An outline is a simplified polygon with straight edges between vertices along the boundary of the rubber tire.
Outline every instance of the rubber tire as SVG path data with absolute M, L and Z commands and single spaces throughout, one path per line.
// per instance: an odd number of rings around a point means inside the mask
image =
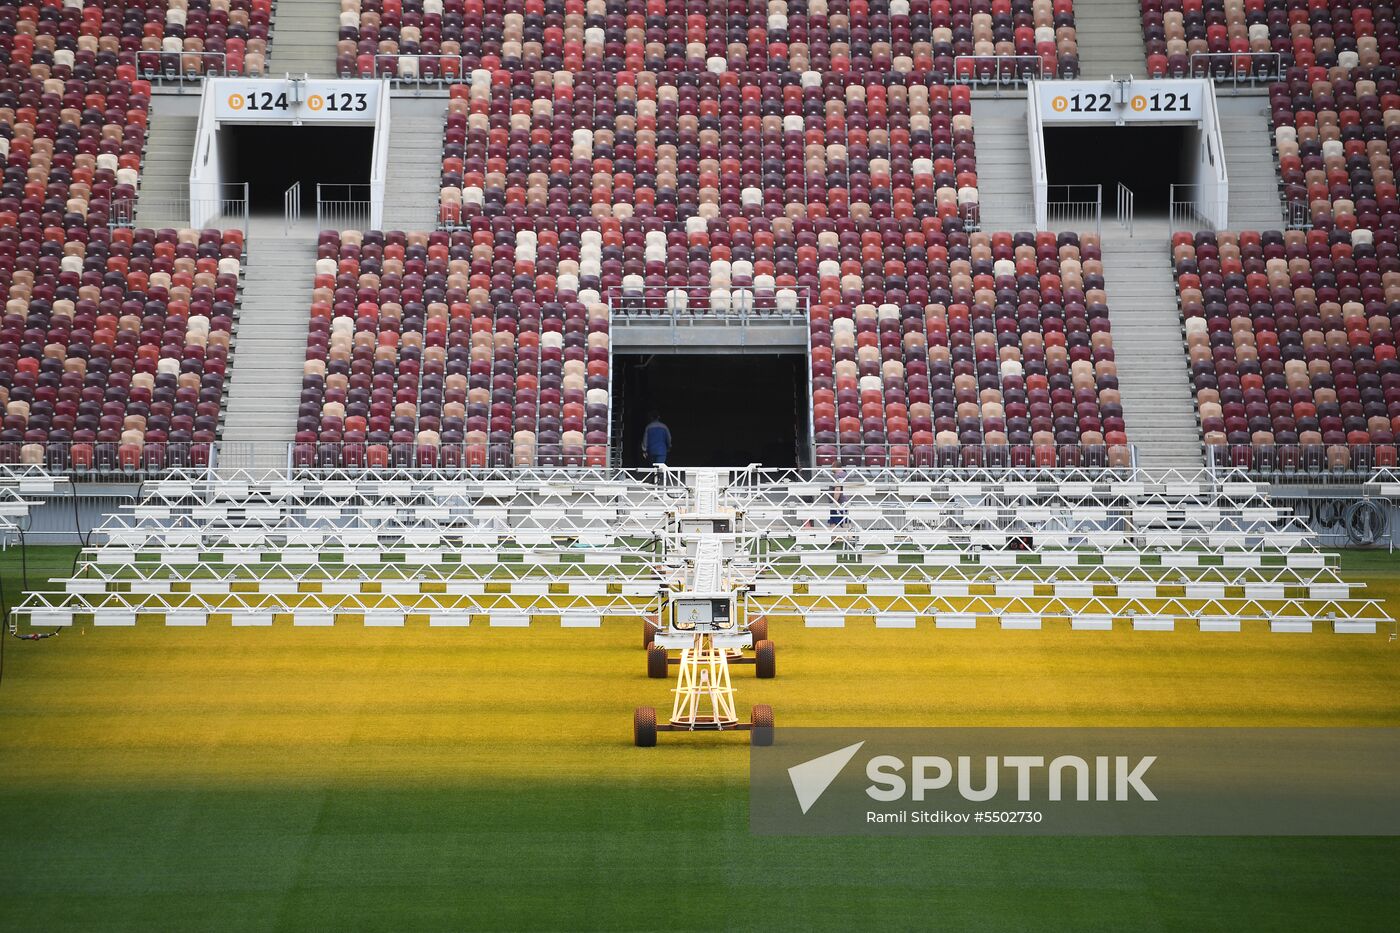
M 776 674 L 776 666 L 775 647 L 773 642 L 769 640 L 755 642 L 755 676 L 760 679 L 773 679 Z
M 768 640 L 768 622 L 766 617 L 760 617 L 749 626 L 755 646 L 761 641 Z
M 752 746 L 772 746 L 774 738 L 774 717 L 772 707 L 766 704 L 757 704 L 752 707 L 750 736 Z
M 652 644 L 647 649 L 647 677 L 655 679 L 667 678 L 668 674 L 668 654 L 665 648 Z
M 659 629 L 655 622 L 645 618 L 644 623 L 643 645 L 644 649 L 650 648 L 654 640 L 655 635 Z
M 655 708 L 649 707 L 637 707 L 634 713 L 634 746 L 644 748 L 655 747 L 657 743 L 656 712 Z

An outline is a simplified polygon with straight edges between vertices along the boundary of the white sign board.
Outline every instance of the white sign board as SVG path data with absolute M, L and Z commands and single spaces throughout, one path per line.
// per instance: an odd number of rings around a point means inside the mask
M 206 82 L 205 93 L 214 95 L 214 116 L 217 121 L 280 123 L 375 123 L 382 82 L 361 80 L 211 79 Z
M 1035 84 L 1043 124 L 1193 123 L 1201 121 L 1205 96 L 1201 79 L 1162 79 L 1158 80 L 1104 81 L 1042 81 Z

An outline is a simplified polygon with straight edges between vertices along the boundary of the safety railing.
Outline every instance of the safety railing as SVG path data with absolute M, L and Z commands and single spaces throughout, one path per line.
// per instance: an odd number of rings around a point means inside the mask
M 977 202 L 962 206 L 965 227 L 971 231 L 987 229 L 1042 229 L 1055 231 L 1100 232 L 1102 219 L 1102 185 L 1047 185 L 1047 213 L 1045 226 L 1037 224 L 1035 206 L 1032 199 L 1025 196 L 982 191 Z
M 233 60 L 232 67 L 227 53 L 185 50 L 171 51 L 139 51 L 136 57 L 138 73 L 140 77 L 157 85 L 197 83 L 208 77 L 242 76 L 260 77 L 262 73 L 249 74 L 244 66 L 244 60 L 240 57 Z
M 1218 85 L 1237 86 L 1253 86 L 1280 80 L 1283 75 L 1283 59 L 1280 53 L 1270 52 L 1240 52 L 1194 53 L 1189 56 L 1187 74 L 1169 76 L 1180 77 L 1209 78 Z
M 413 443 L 384 443 L 325 441 L 292 444 L 288 450 L 288 465 L 294 469 L 364 469 L 368 470 L 447 469 L 569 468 L 588 469 L 606 468 L 610 462 L 609 446 L 605 444 L 569 444 L 547 441 L 528 444 L 512 441 Z
M 1233 445 L 1206 445 L 1205 450 L 1206 463 L 1212 471 L 1235 470 L 1246 471 L 1252 476 L 1278 483 L 1336 484 L 1348 485 L 1368 480 L 1379 474 L 1400 474 L 1396 444 L 1285 444 L 1263 445 L 1237 444 Z
M 0 465 L 15 464 L 40 468 L 74 478 L 101 481 L 136 479 L 157 474 L 169 469 L 217 465 L 218 444 L 205 442 L 88 442 L 58 441 L 36 442 L 0 441 Z
M 1040 80 L 1057 77 L 1054 73 L 1047 74 L 1043 59 L 1037 55 L 962 55 L 954 57 L 953 70 L 957 81 L 980 87 L 987 87 L 995 89 L 1023 87 L 1029 80 Z
M 1306 230 L 1313 227 L 1310 205 L 1303 201 L 1295 201 L 1283 199 L 1281 205 L 1286 229 L 1295 230 L 1301 229 Z
M 204 218 L 200 225 L 224 228 L 235 227 L 247 233 L 249 218 L 249 187 L 247 183 L 226 183 L 218 185 L 220 192 L 208 197 L 158 197 L 144 196 L 113 200 L 109 220 L 109 227 L 134 228 L 188 227 L 192 225 L 194 217 Z
M 1116 192 L 1116 218 L 1120 227 L 1125 228 L 1130 238 L 1133 236 L 1134 226 L 1134 211 L 1135 197 L 1134 192 L 1119 181 Z
M 382 54 L 374 56 L 370 74 L 359 73 L 359 77 L 371 77 L 390 80 L 395 86 L 438 85 L 460 81 L 463 76 L 463 61 L 462 56 L 425 54 Z
M 318 229 L 361 229 L 370 229 L 371 199 L 371 184 L 318 183 L 316 187 L 316 219 Z
M 854 468 L 931 469 L 1023 474 L 1051 471 L 1100 471 L 1126 476 L 1133 475 L 1135 458 L 1131 445 L 966 444 L 937 442 L 898 444 L 879 444 L 831 442 L 818 433 L 813 444 L 813 465 L 818 468 L 837 467 Z
M 980 231 L 989 227 L 997 229 L 1030 229 L 1035 226 L 1034 205 L 1025 196 L 1014 196 L 978 191 L 978 201 L 962 206 L 961 211 L 965 227 L 970 232 Z
M 1047 210 L 1048 230 L 1068 230 L 1080 232 L 1101 232 L 1102 216 L 1102 184 L 1053 185 L 1047 185 Z
M 714 323 L 732 325 L 768 322 L 796 322 L 806 320 L 809 296 L 806 286 L 782 286 L 748 283 L 701 286 L 633 285 L 625 284 L 608 288 L 606 296 L 612 318 L 644 322 L 680 324 Z
M 289 234 L 300 221 L 302 211 L 301 196 L 301 182 L 297 181 L 283 193 L 284 219 L 284 234 Z
M 1169 217 L 1170 231 L 1174 233 L 1180 231 L 1191 232 L 1221 229 L 1219 218 L 1224 216 L 1228 206 L 1227 199 L 1199 185 L 1189 184 L 1171 184 L 1169 191 Z

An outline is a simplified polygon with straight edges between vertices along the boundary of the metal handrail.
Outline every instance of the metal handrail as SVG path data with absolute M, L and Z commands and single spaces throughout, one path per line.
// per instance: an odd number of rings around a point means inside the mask
M 1306 202 L 1294 201 L 1283 199 L 1282 204 L 1286 228 L 1290 230 L 1302 229 L 1307 230 L 1313 227 L 1310 207 Z
M 1169 188 L 1169 232 L 1211 230 L 1219 226 L 1216 219 L 1224 214 L 1227 204 L 1227 196 L 1203 197 L 1199 191 L 1204 186 L 1193 184 L 1172 184 Z
M 360 74 L 356 76 L 389 79 L 395 86 L 412 85 L 438 85 L 462 80 L 464 73 L 464 61 L 462 56 L 435 54 L 379 54 L 374 56 L 372 75 Z
M 979 201 L 963 206 L 963 218 L 969 232 L 984 229 L 983 217 L 987 213 L 996 214 L 998 227 L 1014 227 L 1020 229 L 1067 230 L 1101 232 L 1102 204 L 1101 185 L 1047 185 L 1047 216 L 1045 225 L 1038 224 L 1035 215 L 1035 204 L 1022 195 L 979 192 Z
M 233 76 L 261 77 L 261 75 L 245 75 L 242 67 L 229 71 L 227 53 L 189 50 L 171 51 L 143 50 L 136 53 L 137 66 L 139 77 L 159 85 L 167 82 L 180 84 L 200 82 L 207 77 L 218 77 Z
M 1213 470 L 1233 469 L 1246 472 L 1252 477 L 1268 479 L 1273 482 L 1295 484 L 1348 485 L 1377 477 L 1400 476 L 1400 468 L 1397 464 L 1397 446 L 1393 444 L 1248 444 L 1204 444 L 1206 465 Z
M 810 297 L 808 286 L 755 286 L 751 284 L 713 284 L 705 286 L 644 285 L 638 288 L 625 285 L 609 287 L 605 296 L 613 319 L 691 324 L 700 321 L 714 321 L 727 324 L 744 324 L 752 322 L 800 322 L 806 320 Z
M 1135 196 L 1133 191 L 1121 182 L 1117 183 L 1117 222 L 1126 229 L 1130 238 L 1133 236 L 1134 228 Z
M 1102 184 L 1074 184 L 1058 185 L 1047 185 L 1047 229 L 1066 228 L 1076 230 L 1082 230 L 1090 226 L 1095 233 L 1101 232 L 1102 220 Z
M 383 473 L 399 470 L 458 470 L 472 472 L 566 468 L 572 470 L 596 469 L 610 462 L 611 445 L 552 446 L 536 444 L 528 449 L 536 463 L 518 462 L 514 442 L 444 442 L 434 445 L 329 441 L 295 444 L 277 441 L 151 442 L 140 443 L 51 441 L 47 442 L 0 442 L 0 472 L 28 469 L 94 482 L 139 478 L 189 470 L 323 469 L 364 470 Z M 991 475 L 1143 475 L 1135 444 L 1074 445 L 923 443 L 893 444 L 839 443 L 820 439 L 813 442 L 814 469 L 937 470 L 950 478 Z M 1271 446 L 1231 445 L 1207 446 L 1201 473 L 1218 479 L 1247 477 L 1290 486 L 1344 487 L 1367 483 L 1400 483 L 1396 444 L 1326 445 L 1277 444 Z
M 1017 88 L 1025 86 L 1028 81 L 1051 79 L 1059 76 L 1053 73 L 1046 75 L 1044 59 L 1037 55 L 974 55 L 956 55 L 953 62 L 953 73 L 956 80 L 970 84 L 993 87 L 999 91 L 1002 87 Z
M 285 191 L 283 196 L 284 212 L 284 234 L 290 234 L 292 230 L 301 220 L 301 181 L 297 181 Z
M 372 198 L 372 185 L 366 184 L 316 183 L 316 220 L 318 229 L 369 229 Z
M 1191 53 L 1188 63 L 1187 76 L 1198 78 L 1209 78 L 1218 84 L 1225 83 L 1237 87 L 1242 84 L 1250 86 L 1280 80 L 1284 74 L 1282 54 L 1277 52 L 1252 52 L 1219 52 Z M 1266 63 L 1264 67 L 1258 67 L 1261 62 Z
M 1133 444 L 1098 445 L 988 444 L 937 443 L 877 444 L 832 442 L 813 438 L 815 468 L 842 467 L 872 467 L 888 469 L 967 471 L 1014 474 L 1096 471 L 1123 476 L 1133 475 L 1136 457 Z
M 225 190 L 222 196 L 193 198 L 188 193 L 183 197 L 152 197 L 148 195 L 113 200 L 108 225 L 112 228 L 133 228 L 139 226 L 155 228 L 165 226 L 192 226 L 195 215 L 205 219 L 201 225 L 230 226 L 230 222 L 246 234 L 249 229 L 249 183 L 225 183 L 219 186 Z

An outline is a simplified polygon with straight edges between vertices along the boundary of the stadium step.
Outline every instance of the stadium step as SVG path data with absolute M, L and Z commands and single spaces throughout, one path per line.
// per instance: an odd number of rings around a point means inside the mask
M 1082 77 L 1092 79 L 1102 79 L 1114 76 L 1122 78 L 1131 75 L 1143 77 L 1147 74 L 1139 6 L 1134 0 L 1077 0 L 1074 5 L 1075 23 Z
M 982 230 L 1027 230 L 1033 227 L 1031 176 L 1026 104 L 1024 99 L 1001 99 L 977 97 L 972 100 L 972 105 L 980 196 L 980 217 Z
M 192 163 L 198 119 L 196 115 L 176 115 L 157 107 L 149 116 L 149 131 L 140 179 L 137 224 L 143 227 L 185 227 L 188 223 L 187 208 L 180 203 L 189 198 L 189 177 Z
M 1229 184 L 1228 227 L 1233 229 L 1281 230 L 1284 223 L 1266 98 L 1258 96 L 1227 97 L 1219 96 L 1216 101 L 1221 123 Z
M 309 321 L 312 281 L 316 255 L 314 236 L 287 236 L 282 230 L 282 218 L 255 218 L 248 239 L 248 265 L 231 372 L 231 385 L 223 437 L 226 465 L 256 466 L 260 468 L 285 466 L 287 445 L 293 439 Z M 255 458 L 250 462 L 242 462 L 250 453 Z
M 1140 466 L 1149 469 L 1198 469 L 1202 466 L 1201 441 L 1188 379 L 1188 368 L 1170 261 L 1170 233 L 1166 218 L 1137 218 L 1133 236 L 1116 224 L 1105 224 L 1102 236 L 1104 272 L 1125 421 L 1130 441 L 1136 446 Z
M 393 168 L 387 177 L 383 229 L 430 229 L 436 227 L 442 162 L 442 150 L 446 108 L 441 98 L 414 99 L 394 98 L 390 116 L 389 163 Z
M 336 0 L 284 0 L 275 7 L 267 71 L 271 77 L 286 74 L 326 78 L 335 76 L 337 43 L 339 35 L 340 3 Z

